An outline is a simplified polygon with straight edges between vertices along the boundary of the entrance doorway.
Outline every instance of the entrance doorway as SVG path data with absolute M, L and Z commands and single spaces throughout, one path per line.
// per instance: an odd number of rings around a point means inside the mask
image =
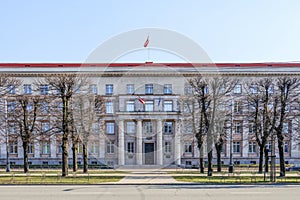
M 153 165 L 154 163 L 154 143 L 145 143 L 144 147 L 145 157 L 145 165 Z

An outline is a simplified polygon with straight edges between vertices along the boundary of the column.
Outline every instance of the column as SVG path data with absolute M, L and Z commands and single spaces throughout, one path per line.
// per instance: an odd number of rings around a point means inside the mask
M 124 138 L 124 121 L 122 120 L 120 121 L 119 122 L 119 127 L 118 138 L 119 142 L 118 149 L 118 165 L 124 165 L 125 163 L 125 156 L 124 141 L 125 143 Z
M 175 128 L 174 145 L 174 154 L 175 164 L 177 165 L 181 165 L 181 139 L 180 120 L 176 120 L 175 123 Z
M 157 155 L 157 165 L 163 165 L 163 147 L 162 130 L 162 120 L 158 120 L 157 123 L 157 151 L 156 149 Z
M 40 152 L 41 154 L 40 149 L 40 141 L 39 143 L 40 139 L 39 137 L 37 140 L 37 141 L 34 142 L 34 157 L 36 158 L 40 158 Z
M 137 165 L 141 165 L 143 164 L 142 147 L 142 122 L 143 121 L 139 120 L 137 122 L 136 142 L 137 144 L 136 159 L 137 159 L 136 161 Z
M 52 135 L 50 138 L 50 154 L 51 152 L 50 157 L 52 158 L 56 158 L 56 150 L 57 146 L 56 143 L 56 139 L 55 135 Z
M 99 157 L 101 162 L 105 162 L 105 149 L 106 145 L 105 140 L 105 133 L 102 132 L 98 135 L 100 136 L 99 141 L 100 145 L 99 143 Z
M 248 134 L 247 134 L 245 130 L 243 130 L 242 139 L 242 141 L 240 141 L 240 145 L 242 145 L 240 147 L 242 151 L 242 157 L 244 158 L 248 158 L 249 146 Z

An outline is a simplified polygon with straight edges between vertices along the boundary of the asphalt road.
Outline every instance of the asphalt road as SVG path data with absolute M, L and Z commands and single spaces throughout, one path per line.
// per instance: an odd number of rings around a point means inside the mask
M 150 199 L 169 200 L 191 200 L 195 199 L 199 200 L 214 200 L 218 199 L 227 200 L 294 200 L 299 200 L 300 196 L 300 186 L 279 185 L 253 186 L 220 186 L 186 185 L 112 185 L 70 186 L 65 185 L 63 186 L 0 186 L 0 199 L 3 200 L 101 200 L 146 200 Z

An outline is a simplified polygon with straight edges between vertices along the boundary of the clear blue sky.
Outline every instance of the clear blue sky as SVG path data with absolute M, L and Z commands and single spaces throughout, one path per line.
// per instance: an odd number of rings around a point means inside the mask
M 0 62 L 83 62 L 90 52 L 103 42 L 115 35 L 138 28 L 151 27 L 164 28 L 176 31 L 187 36 L 199 44 L 208 54 L 214 62 L 259 62 L 300 61 L 300 1 L 296 0 L 171 0 L 79 0 L 23 0 L 0 0 Z M 153 60 L 156 62 L 165 60 L 162 56 L 161 60 Z M 135 61 L 140 61 L 138 56 Z

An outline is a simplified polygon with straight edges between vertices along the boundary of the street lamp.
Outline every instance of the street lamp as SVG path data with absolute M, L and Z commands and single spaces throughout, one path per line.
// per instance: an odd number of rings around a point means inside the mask
M 228 173 L 233 173 L 234 168 L 233 163 L 233 99 L 231 99 L 231 117 L 230 124 L 231 122 L 230 129 L 230 153 L 229 162 Z

